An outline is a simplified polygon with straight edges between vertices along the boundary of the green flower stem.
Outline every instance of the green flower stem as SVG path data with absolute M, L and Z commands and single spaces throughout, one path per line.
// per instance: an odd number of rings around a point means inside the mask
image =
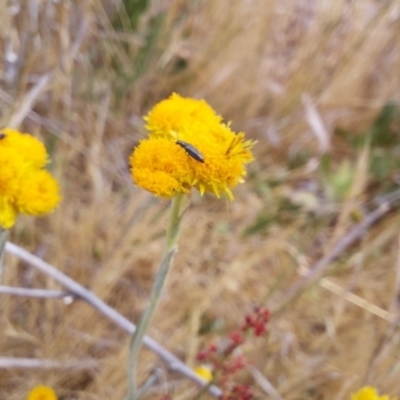
M 184 197 L 183 195 L 179 195 L 173 198 L 171 205 L 171 212 L 166 237 L 166 248 L 150 294 L 149 304 L 139 319 L 135 332 L 132 339 L 129 357 L 128 370 L 128 400 L 138 400 L 142 393 L 137 390 L 136 380 L 138 359 L 144 335 L 157 306 L 170 268 L 172 259 L 175 253 L 179 235 L 179 231 L 181 219 L 181 213 Z
M 5 245 L 7 241 L 8 231 L 0 227 L 0 285 L 2 281 L 3 269 L 3 258 Z

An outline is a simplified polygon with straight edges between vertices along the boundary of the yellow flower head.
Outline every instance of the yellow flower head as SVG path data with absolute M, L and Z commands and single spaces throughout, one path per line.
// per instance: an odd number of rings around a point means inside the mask
M 48 162 L 48 156 L 44 145 L 38 140 L 29 134 L 21 133 L 15 130 L 7 129 L 2 129 L 0 135 L 0 228 L 7 229 L 13 226 L 19 213 L 23 213 L 31 215 L 42 215 L 51 211 L 56 207 L 60 200 L 58 185 L 55 179 L 43 168 Z
M 234 133 L 229 126 L 221 122 L 222 120 L 204 100 L 196 100 L 173 94 L 171 97 L 157 104 L 145 118 L 147 122 L 146 128 L 150 131 L 148 138 L 141 141 L 139 145 L 130 157 L 133 178 L 136 184 L 158 196 L 171 197 L 189 192 L 192 187 L 197 188 L 201 194 L 212 191 L 218 198 L 222 193 L 233 199 L 231 189 L 244 180 L 246 173 L 245 165 L 253 160 L 251 149 L 255 143 L 245 139 L 244 133 Z
M 27 400 L 57 400 L 57 396 L 53 389 L 47 386 L 43 385 L 38 385 L 31 390 L 28 395 Z
M 213 376 L 210 367 L 203 365 L 196 367 L 194 370 L 197 375 L 207 382 L 211 382 L 213 378 Z
M 376 389 L 368 386 L 363 388 L 356 393 L 351 395 L 351 400 L 397 400 L 397 398 L 394 398 L 390 399 L 388 395 L 379 396 Z

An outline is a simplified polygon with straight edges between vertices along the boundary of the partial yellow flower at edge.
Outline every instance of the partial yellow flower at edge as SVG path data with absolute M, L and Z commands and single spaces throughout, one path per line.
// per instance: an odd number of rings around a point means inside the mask
M 373 387 L 366 386 L 358 391 L 357 393 L 351 395 L 351 400 L 397 400 L 397 398 L 394 398 L 390 399 L 388 395 L 385 395 L 379 396 L 376 389 Z
M 19 213 L 24 213 L 30 215 L 42 215 L 51 211 L 57 206 L 60 200 L 59 188 L 57 182 L 50 173 L 43 169 L 48 160 L 46 150 L 42 143 L 30 135 L 21 133 L 17 131 L 9 129 L 2 129 L 0 133 L 0 227 L 7 230 L 13 226 Z
M 26 400 L 58 400 L 58 398 L 54 390 L 51 388 L 47 386 L 43 385 L 39 385 L 35 387 L 29 392 L 29 393 Z

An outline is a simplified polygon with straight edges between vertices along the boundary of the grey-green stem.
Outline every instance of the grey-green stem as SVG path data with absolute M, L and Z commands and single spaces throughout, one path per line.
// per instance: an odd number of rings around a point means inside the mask
M 149 324 L 158 304 L 167 276 L 170 269 L 172 260 L 175 253 L 179 235 L 179 231 L 182 213 L 181 212 L 184 199 L 184 195 L 179 195 L 172 199 L 171 208 L 171 212 L 166 237 L 166 248 L 150 294 L 149 304 L 141 316 L 132 339 L 129 357 L 128 370 L 128 400 L 138 400 L 143 393 L 137 389 L 137 384 L 136 379 L 139 354 L 142 346 L 143 338 L 147 330 Z

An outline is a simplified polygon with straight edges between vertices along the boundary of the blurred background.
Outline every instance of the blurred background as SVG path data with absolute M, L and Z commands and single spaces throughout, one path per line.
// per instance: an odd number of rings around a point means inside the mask
M 235 202 L 194 194 L 185 218 L 179 249 L 163 301 L 148 333 L 191 367 L 197 367 L 196 354 L 207 344 L 225 337 L 257 305 L 271 307 L 300 279 L 305 270 L 331 251 L 353 226 L 365 220 L 380 198 L 398 189 L 400 178 L 400 1 L 298 0 L 186 1 L 116 0 L 2 0 L 0 18 L 0 124 L 31 133 L 45 142 L 52 161 L 49 167 L 62 186 L 63 202 L 51 216 L 39 219 L 21 217 L 11 232 L 10 240 L 43 258 L 88 288 L 134 323 L 145 305 L 163 248 L 168 204 L 133 186 L 127 160 L 135 145 L 146 135 L 142 118 L 154 104 L 175 92 L 188 97 L 204 99 L 237 131 L 243 131 L 257 143 L 246 183 L 235 188 Z M 241 372 L 236 380 L 251 386 L 257 399 L 347 399 L 365 383 L 376 386 L 380 392 L 399 396 L 399 332 L 397 322 L 400 290 L 399 232 L 400 214 L 396 207 L 324 269 L 324 279 L 302 288 L 300 295 L 273 314 L 266 337 L 246 342 L 243 351 L 254 366 Z M 82 301 L 19 298 L 0 295 L 0 352 L 2 356 L 76 361 L 95 360 L 97 367 L 0 369 L 0 399 L 24 399 L 30 388 L 42 382 L 54 388 L 62 400 L 122 399 L 126 391 L 126 360 L 129 337 Z M 50 278 L 7 255 L 3 285 L 60 289 Z M 195 399 L 197 388 L 186 379 L 165 369 L 163 389 L 158 384 L 146 398 L 160 399 L 167 386 L 172 399 Z M 144 379 L 152 368 L 163 364 L 154 354 L 144 350 L 139 378 Z M 268 393 L 265 381 L 275 389 Z

